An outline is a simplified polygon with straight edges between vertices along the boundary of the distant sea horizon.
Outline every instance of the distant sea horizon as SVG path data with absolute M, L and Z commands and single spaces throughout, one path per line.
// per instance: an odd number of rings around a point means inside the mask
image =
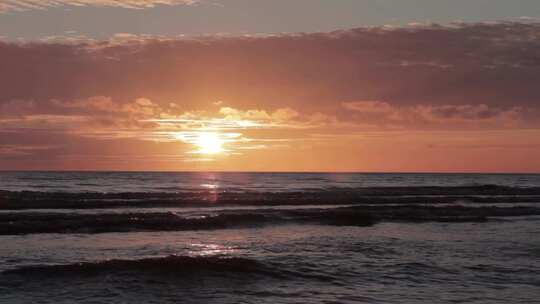
M 540 174 L 540 171 L 507 171 L 509 172 L 503 171 L 315 171 L 286 171 L 288 170 L 280 171 L 266 171 L 232 170 L 113 170 L 115 169 L 107 170 L 88 170 L 84 169 L 72 170 L 61 170 L 55 169 L 47 170 L 27 170 L 25 169 L 9 170 L 0 169 L 0 172 L 69 172 L 86 172 L 93 173 L 97 172 L 110 173 L 131 173 L 135 172 L 150 173 L 288 173 L 292 174 L 296 173 L 305 174 L 313 173 L 314 174 L 333 174 L 331 173 L 340 174 L 475 174 L 524 175 L 530 174 L 531 175 L 536 175 Z

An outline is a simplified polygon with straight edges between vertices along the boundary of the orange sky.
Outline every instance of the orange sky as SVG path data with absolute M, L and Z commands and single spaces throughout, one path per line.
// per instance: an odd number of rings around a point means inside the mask
M 0 70 L 0 170 L 196 170 L 259 171 L 508 172 L 540 172 L 540 131 L 537 80 L 540 70 L 538 58 L 540 25 L 533 23 L 493 23 L 401 28 L 361 28 L 329 33 L 298 34 L 246 37 L 205 37 L 189 40 L 149 37 L 121 36 L 105 41 L 67 41 L 60 43 L 0 43 L 0 54 L 5 68 Z

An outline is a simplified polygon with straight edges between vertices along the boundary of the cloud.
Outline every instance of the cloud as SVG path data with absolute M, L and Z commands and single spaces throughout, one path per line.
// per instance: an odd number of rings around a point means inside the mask
M 421 105 L 407 106 L 393 105 L 389 103 L 380 101 L 357 101 L 355 102 L 345 102 L 341 105 L 346 109 L 352 111 L 354 118 L 358 120 L 382 126 L 387 125 L 400 126 L 401 128 L 414 129 L 423 128 L 455 130 L 456 129 L 488 129 L 525 128 L 529 126 L 540 127 L 533 117 L 539 113 L 538 109 L 532 107 L 526 108 L 520 106 L 504 107 L 491 106 L 484 104 L 436 105 Z
M 539 95 L 535 78 L 540 72 L 540 23 L 495 23 L 491 24 L 458 24 L 451 26 L 431 26 L 407 28 L 361 28 L 325 33 L 243 37 L 226 37 L 212 36 L 189 39 L 125 35 L 106 41 L 77 41 L 73 43 L 0 43 L 0 57 L 5 68 L 0 71 L 0 83 L 4 84 L 0 97 L 0 103 L 16 100 L 33 100 L 37 102 L 51 99 L 74 100 L 98 95 L 109 96 L 116 100 L 133 100 L 141 96 L 164 102 L 174 102 L 193 111 L 202 104 L 210 105 L 216 100 L 222 100 L 236 107 L 255 109 L 263 105 L 269 105 L 274 109 L 287 107 L 299 110 L 307 107 L 309 111 L 328 112 L 345 100 L 381 100 L 394 104 L 431 105 L 483 104 L 501 106 L 523 105 L 536 106 Z
M 196 147 L 204 138 L 210 138 L 222 145 L 228 145 L 227 149 L 219 147 L 220 151 L 229 154 L 241 154 L 243 150 L 254 150 L 267 149 L 277 146 L 276 142 L 288 141 L 282 134 L 262 137 L 258 134 L 253 137 L 245 134 L 251 133 L 255 130 L 261 132 L 271 130 L 288 130 L 312 128 L 318 128 L 320 124 L 313 124 L 310 116 L 302 115 L 298 112 L 289 108 L 280 108 L 271 112 L 259 109 L 249 109 L 245 110 L 229 107 L 221 107 L 216 112 L 206 111 L 190 111 L 175 115 L 166 114 L 157 119 L 147 120 L 157 124 L 158 135 L 165 136 L 164 140 L 176 139 Z M 201 149 L 188 151 L 188 153 L 200 153 Z
M 0 116 L 19 115 L 33 111 L 42 115 L 80 115 L 96 122 L 110 123 L 121 121 L 132 124 L 143 120 L 176 118 L 180 115 L 219 108 L 222 117 L 253 124 L 263 121 L 282 125 L 293 122 L 295 127 L 332 126 L 336 127 L 381 126 L 396 128 L 443 127 L 450 129 L 474 127 L 511 127 L 534 128 L 539 125 L 533 114 L 538 111 L 540 95 L 534 78 L 540 73 L 540 22 L 501 22 L 497 23 L 455 24 L 449 26 L 427 25 L 399 28 L 361 28 L 323 33 L 241 37 L 213 36 L 185 39 L 120 34 L 107 41 L 90 40 L 73 43 L 0 43 L 0 54 L 5 68 L 0 71 L 0 83 L 4 84 L 0 97 Z
M 428 25 L 400 28 L 362 28 L 322 33 L 241 37 L 208 36 L 185 39 L 122 34 L 105 41 L 78 39 L 66 43 L 55 40 L 33 43 L 0 42 L 0 130 L 0 145 L 59 146 L 67 151 L 59 154 L 58 150 L 34 151 L 52 157 L 60 155 L 76 155 L 95 148 L 104 154 L 121 151 L 144 151 L 144 155 L 169 154 L 175 151 L 186 159 L 193 159 L 195 155 L 184 153 L 196 150 L 196 135 L 202 132 L 217 132 L 228 154 L 245 156 L 280 148 L 292 155 L 302 147 L 316 146 L 325 158 L 321 163 L 332 163 L 333 147 L 322 145 L 330 143 L 346 152 L 362 146 L 363 140 L 374 141 L 357 135 L 384 133 L 377 140 L 395 139 L 394 132 L 477 132 L 490 130 L 520 132 L 526 129 L 539 129 L 540 95 L 537 81 L 540 71 L 540 24 L 532 22 L 499 22 L 501 23 L 457 24 L 449 26 Z M 533 135 L 529 135 L 512 146 L 529 142 Z M 437 146 L 449 144 L 436 138 Z M 421 144 L 428 145 L 432 139 L 423 139 Z M 503 144 L 494 139 L 489 146 Z M 293 163 L 301 163 L 304 158 L 298 157 Z M 480 135 L 470 136 L 476 142 Z
M 427 120 L 445 123 L 455 121 L 459 122 L 466 121 L 495 121 L 499 122 L 504 126 L 504 122 L 517 121 L 524 117 L 526 112 L 532 110 L 526 110 L 520 107 L 513 107 L 505 109 L 492 107 L 485 104 L 469 105 L 452 105 L 430 106 L 418 106 L 413 109 L 414 113 Z
M 244 111 L 237 109 L 229 107 L 222 107 L 219 111 L 224 117 L 226 120 L 245 121 L 248 123 L 251 121 L 256 124 L 259 120 L 267 123 L 273 126 L 277 126 L 281 123 L 286 123 L 298 117 L 301 114 L 292 109 L 288 108 L 280 108 L 270 113 L 265 110 L 248 110 Z
M 111 97 L 101 96 L 93 96 L 88 98 L 72 100 L 66 100 L 54 99 L 38 102 L 31 100 L 13 100 L 0 105 L 0 118 L 5 118 L 21 116 L 44 115 L 65 115 L 67 116 L 80 115 L 91 117 L 109 116 L 119 118 L 128 118 L 134 120 L 138 120 L 148 118 L 152 118 L 161 113 L 167 113 L 170 105 L 164 109 L 147 98 L 138 98 L 131 102 L 116 102 Z
M 344 102 L 343 107 L 349 110 L 356 111 L 364 113 L 377 114 L 389 114 L 395 112 L 395 108 L 389 104 L 385 102 L 377 101 L 357 101 L 355 102 Z
M 146 98 L 139 98 L 131 102 L 121 103 L 113 101 L 110 97 L 95 96 L 86 99 L 68 100 L 54 99 L 40 102 L 15 100 L 0 105 L 0 126 L 3 130 L 16 133 L 29 132 L 36 130 L 43 132 L 48 132 L 74 134 L 87 137 L 106 138 L 138 138 L 145 139 L 149 137 L 147 133 L 157 125 L 146 120 L 170 112 L 169 108 L 162 108 Z
M 15 157 L 33 155 L 36 153 L 42 153 L 43 151 L 50 150 L 57 148 L 56 146 L 42 145 L 0 145 L 0 158 Z
M 120 1 L 114 0 L 7 0 L 0 4 L 0 13 L 4 13 L 13 11 L 42 10 L 56 7 L 73 6 L 97 6 L 118 7 L 132 9 L 138 9 L 151 8 L 157 5 L 190 5 L 196 3 L 198 0 L 124 0 Z
M 309 128 L 318 126 L 311 125 L 308 117 L 300 117 L 300 113 L 288 108 L 281 108 L 271 112 L 251 109 L 243 110 L 230 107 L 222 107 L 215 111 L 179 111 L 176 104 L 172 103 L 162 106 L 147 98 L 138 98 L 131 102 L 120 103 L 106 96 L 96 96 L 85 99 L 71 100 L 61 100 L 55 99 L 40 103 L 16 100 L 0 106 L 0 127 L 5 132 L 10 132 L 14 134 L 27 133 L 36 131 L 72 135 L 103 140 L 136 139 L 142 141 L 165 142 L 180 142 L 197 147 L 201 136 L 212 136 L 214 140 L 228 147 L 219 150 L 225 154 L 238 154 L 243 150 L 253 150 L 272 147 L 274 142 L 285 140 L 278 137 L 246 137 L 245 132 L 255 130 Z M 24 155 L 40 149 L 31 150 L 22 145 L 16 149 L 12 145 L 4 147 L 13 154 Z M 188 155 L 199 150 L 187 150 Z M 185 158 L 191 161 L 194 158 Z

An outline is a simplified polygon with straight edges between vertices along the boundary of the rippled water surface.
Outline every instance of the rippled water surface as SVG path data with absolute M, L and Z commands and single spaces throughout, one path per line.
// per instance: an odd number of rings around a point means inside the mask
M 540 242 L 539 175 L 534 175 L 308 174 L 268 174 L 78 173 L 38 173 L 0 173 L 0 243 L 0 303 L 536 303 L 540 297 Z M 88 196 L 80 192 L 115 193 L 131 192 L 142 201 L 149 199 L 144 193 L 162 193 L 165 188 L 181 192 L 212 190 L 237 193 L 230 200 L 240 200 L 253 191 L 260 193 L 238 206 L 222 206 L 218 200 L 200 207 L 177 205 L 145 205 L 131 197 Z M 106 204 L 107 208 L 79 207 L 88 201 Z M 124 200 L 120 209 L 109 201 Z M 304 200 L 307 204 L 294 206 L 294 200 Z M 371 187 L 382 188 L 374 192 L 364 192 Z M 46 209 L 34 208 L 42 203 L 47 205 Z M 20 190 L 36 191 L 21 195 Z
M 231 269 L 204 267 L 204 262 L 196 268 L 172 264 L 164 258 L 151 270 L 140 268 L 135 264 L 121 271 L 104 269 L 94 273 L 74 270 L 2 275 L 0 283 L 0 303 L 26 303 L 40 300 L 45 303 L 58 303 L 74 301 L 86 303 L 104 302 L 207 303 L 236 303 L 242 301 L 253 303 L 336 302 L 397 303 L 469 302 L 486 303 L 533 303 L 540 295 L 540 244 L 537 238 L 540 229 L 537 220 L 529 218 L 520 220 L 508 220 L 486 224 L 405 224 L 387 223 L 365 228 L 355 227 L 288 226 L 204 232 L 144 233 L 82 235 L 38 235 L 23 237 L 0 237 L 1 244 L 7 244 L 0 251 L 4 271 L 25 265 L 65 264 L 113 259 L 138 259 L 173 255 L 196 257 L 238 257 L 246 259 Z M 261 263 L 253 267 L 241 268 L 251 261 Z
M 540 175 L 530 174 L 405 174 L 333 173 L 224 173 L 212 172 L 208 173 L 142 172 L 0 172 L 0 190 L 18 191 L 25 190 L 54 192 L 58 191 L 67 192 L 178 192 L 207 190 L 277 192 L 282 191 L 303 191 L 317 189 L 391 187 L 455 186 L 494 185 L 516 187 L 535 187 L 540 185 Z

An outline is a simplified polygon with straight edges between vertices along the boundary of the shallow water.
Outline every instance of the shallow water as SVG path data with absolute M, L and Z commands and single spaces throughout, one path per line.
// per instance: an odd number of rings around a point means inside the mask
M 540 186 L 537 175 L 471 175 L 461 180 L 453 175 L 405 175 L 393 177 L 349 176 L 349 181 L 367 179 L 377 187 L 402 187 L 413 193 L 407 200 L 386 202 L 378 192 L 367 195 L 371 205 L 363 201 L 365 193 L 356 183 L 347 189 L 349 203 L 344 205 L 335 203 L 342 190 L 314 175 L 288 175 L 288 181 L 299 178 L 298 186 L 285 185 L 280 175 L 270 188 L 255 190 L 269 198 L 276 188 L 287 196 L 301 188 L 307 193 L 292 197 L 287 202 L 313 195 L 313 204 L 282 205 L 279 196 L 270 200 L 271 206 L 259 203 L 256 195 L 238 206 L 222 206 L 217 199 L 214 205 L 186 206 L 130 205 L 130 199 L 119 208 L 93 209 L 65 208 L 73 200 L 76 207 L 90 199 L 86 194 L 64 197 L 60 204 L 55 198 L 44 200 L 45 192 L 55 195 L 54 187 L 20 197 L 13 187 L 13 174 L 23 178 L 18 190 L 35 190 L 33 185 L 46 184 L 43 173 L 34 173 L 39 177 L 35 184 L 22 173 L 4 173 L 11 176 L 10 184 L 0 183 L 0 190 L 9 190 L 0 197 L 0 227 L 5 235 L 0 235 L 0 303 L 461 303 L 535 303 L 540 296 L 540 205 L 533 188 Z M 9 209 L 27 199 L 34 199 L 32 207 L 47 201 L 47 209 Z M 106 177 L 99 189 L 117 193 L 129 190 L 123 186 L 116 188 Z M 78 193 L 88 191 L 76 188 L 77 181 L 70 181 L 60 191 Z M 70 174 L 75 174 L 77 180 L 94 178 L 81 173 L 52 173 L 69 181 Z M 139 173 L 148 188 L 157 183 L 152 174 Z M 247 182 L 235 195 L 241 200 L 253 187 Z M 426 193 L 426 186 L 441 186 L 441 194 Z M 40 233 L 39 227 L 57 229 L 58 233 Z M 402 197 L 403 188 L 394 194 L 381 191 L 386 195 Z M 251 174 L 255 180 L 269 178 Z M 481 185 L 496 185 L 510 188 L 487 187 Z M 315 195 L 307 189 L 319 188 Z M 216 223 L 215 216 L 226 216 Z M 534 194 L 521 191 L 525 187 Z M 473 188 L 461 189 L 472 183 Z M 101 203 L 103 198 L 91 198 Z

